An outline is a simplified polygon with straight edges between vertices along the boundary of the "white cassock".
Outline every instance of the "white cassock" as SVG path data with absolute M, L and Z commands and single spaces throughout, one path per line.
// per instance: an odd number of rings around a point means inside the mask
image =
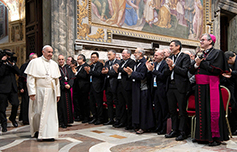
M 34 94 L 36 98 L 35 102 L 30 99 L 29 108 L 29 116 L 30 128 L 31 136 L 34 137 L 35 132 L 39 131 L 38 139 L 58 138 L 58 126 L 57 103 L 57 97 L 60 96 L 60 88 L 59 77 L 61 76 L 58 65 L 55 61 L 45 59 L 42 55 L 41 57 L 31 60 L 24 73 L 28 74 L 27 75 L 27 85 L 29 96 Z

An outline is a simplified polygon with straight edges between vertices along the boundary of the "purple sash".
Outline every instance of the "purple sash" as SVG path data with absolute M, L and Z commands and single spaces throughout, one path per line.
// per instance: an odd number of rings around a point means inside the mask
M 211 126 L 212 138 L 215 137 L 220 137 L 219 130 L 219 125 L 220 107 L 220 95 L 219 84 L 220 84 L 219 80 L 219 76 L 213 76 L 197 74 L 196 76 L 195 74 L 196 84 L 204 85 L 205 84 L 209 84 L 210 90 L 210 106 L 211 122 Z

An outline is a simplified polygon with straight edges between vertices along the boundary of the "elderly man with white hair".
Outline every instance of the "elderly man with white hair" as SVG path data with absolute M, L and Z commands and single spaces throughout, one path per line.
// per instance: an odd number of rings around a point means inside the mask
M 61 76 L 58 65 L 55 61 L 51 60 L 53 53 L 53 49 L 50 45 L 45 45 L 42 50 L 42 56 L 31 61 L 24 72 L 27 74 L 27 86 L 30 98 L 29 109 L 29 118 L 31 137 L 35 136 L 40 141 L 45 140 L 53 140 L 58 137 L 58 124 L 57 107 L 57 103 L 60 98 L 60 88 L 59 77 Z

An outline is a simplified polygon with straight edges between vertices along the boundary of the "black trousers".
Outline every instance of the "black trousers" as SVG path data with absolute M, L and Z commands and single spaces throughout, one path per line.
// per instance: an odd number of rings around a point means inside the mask
M 89 102 L 88 95 L 89 97 L 89 92 L 84 92 L 86 91 L 80 89 L 75 92 L 76 94 L 76 95 L 73 101 L 74 103 L 74 112 L 75 114 L 73 115 L 77 117 L 78 116 L 82 118 L 83 119 L 89 119 L 90 112 L 89 107 Z
M 90 93 L 90 101 L 89 99 L 90 103 L 90 109 L 92 113 L 93 117 L 94 118 L 100 120 L 98 121 L 103 121 L 103 94 L 102 90 L 101 92 L 96 92 L 91 84 Z M 96 109 L 96 105 L 97 103 L 97 107 Z
M 111 91 L 111 90 L 110 86 L 107 86 L 106 90 L 106 94 L 108 109 L 108 116 L 109 120 L 113 120 L 114 116 L 113 109 L 113 102 L 115 102 L 116 104 L 117 100 L 117 94 Z
M 162 130 L 166 130 L 167 122 L 167 120 L 169 116 L 169 111 L 168 106 L 167 97 L 164 91 L 164 95 L 161 95 L 161 92 L 156 88 L 154 88 L 154 106 L 155 104 L 154 110 L 156 126 L 157 129 L 161 131 Z
M 184 132 L 186 131 L 188 115 L 187 116 L 186 105 L 187 107 L 186 94 L 184 93 L 180 93 L 174 85 L 175 84 L 169 84 L 169 88 L 167 94 L 168 104 L 171 118 L 172 122 L 172 129 L 176 131 L 180 130 L 180 131 Z M 178 102 L 179 114 L 177 111 L 177 104 Z M 180 122 L 178 118 L 180 114 Z
M 21 120 L 26 123 L 26 122 L 30 122 L 29 121 L 28 117 L 29 118 L 28 114 L 29 108 L 29 98 L 27 88 L 24 88 L 24 93 L 21 93 L 21 100 L 22 98 L 21 103 L 20 109 L 21 107 L 20 112 L 20 116 L 19 120 Z
M 132 126 L 132 91 L 130 90 L 125 90 L 125 89 L 120 82 L 119 84 L 118 82 L 117 94 L 118 100 L 118 107 L 119 119 L 120 123 L 123 123 L 128 126 Z M 127 110 L 126 108 L 127 105 Z M 117 114 L 117 109 L 116 112 Z
M 8 101 L 7 101 L 8 99 L 12 106 L 11 114 L 9 118 L 9 120 L 15 120 L 16 118 L 18 108 L 19 104 L 18 96 L 17 92 L 9 92 L 11 93 L 1 94 L 0 92 L 0 118 L 2 123 L 3 123 L 7 122 L 6 117 L 6 109 L 8 105 Z

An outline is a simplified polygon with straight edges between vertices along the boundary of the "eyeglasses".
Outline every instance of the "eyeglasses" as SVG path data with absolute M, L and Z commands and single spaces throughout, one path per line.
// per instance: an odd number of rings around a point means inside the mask
M 200 42 L 203 42 L 208 39 L 201 39 Z

